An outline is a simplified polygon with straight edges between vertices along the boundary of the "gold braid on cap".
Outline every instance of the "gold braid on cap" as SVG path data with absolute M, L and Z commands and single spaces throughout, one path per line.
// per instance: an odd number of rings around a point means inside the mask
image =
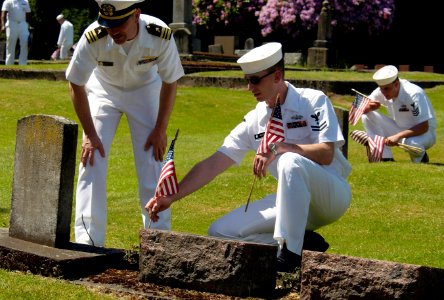
M 125 9 L 118 11 L 116 11 L 116 9 L 113 5 L 109 4 L 102 4 L 99 10 L 99 16 L 104 19 L 111 20 L 117 20 L 122 19 L 129 16 L 134 13 L 136 10 L 135 4 Z

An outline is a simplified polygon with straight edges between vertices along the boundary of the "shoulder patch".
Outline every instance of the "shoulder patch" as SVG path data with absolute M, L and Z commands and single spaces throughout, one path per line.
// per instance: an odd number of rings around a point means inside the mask
M 172 34 L 172 30 L 170 28 L 164 27 L 161 26 L 153 23 L 151 23 L 146 26 L 148 33 L 159 37 L 168 40 L 170 40 Z
M 88 41 L 88 43 L 92 43 L 108 35 L 108 34 L 107 30 L 103 27 L 101 26 L 96 27 L 96 28 L 89 31 L 85 33 L 85 36 Z

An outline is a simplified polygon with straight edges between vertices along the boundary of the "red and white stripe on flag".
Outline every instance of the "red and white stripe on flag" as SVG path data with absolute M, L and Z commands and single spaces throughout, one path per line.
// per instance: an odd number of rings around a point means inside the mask
M 349 112 L 349 123 L 352 125 L 356 125 L 360 119 L 364 111 L 370 100 L 369 98 L 359 94 L 357 94 L 353 102 Z
M 369 162 L 378 162 L 382 160 L 382 155 L 384 148 L 385 142 L 385 138 L 381 136 L 375 135 L 376 136 L 372 139 L 369 135 L 368 139 L 370 151 L 369 156 Z
M 263 154 L 268 153 L 269 149 L 268 148 L 269 144 L 272 143 L 280 142 L 284 141 L 284 128 L 282 120 L 281 108 L 279 103 L 277 103 L 275 108 L 273 114 L 268 122 L 266 130 L 262 139 L 259 147 L 256 154 Z
M 164 161 L 156 189 L 155 193 L 155 197 L 167 196 L 172 195 L 178 192 L 178 184 L 177 179 L 174 162 L 174 150 L 175 138 L 171 143 L 171 144 L 166 157 Z M 177 132 L 176 135 L 177 138 Z

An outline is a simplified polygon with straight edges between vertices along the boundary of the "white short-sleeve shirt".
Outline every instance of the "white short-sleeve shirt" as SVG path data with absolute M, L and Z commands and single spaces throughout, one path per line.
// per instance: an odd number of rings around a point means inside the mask
M 77 85 L 83 86 L 90 80 L 95 83 L 91 86 L 99 86 L 110 95 L 115 94 L 115 90 L 131 91 L 159 80 L 159 77 L 163 82 L 172 83 L 184 75 L 184 71 L 180 59 L 174 38 L 166 39 L 148 33 L 146 26 L 153 23 L 163 27 L 167 27 L 166 23 L 155 17 L 141 14 L 139 21 L 139 32 L 128 54 L 124 50 L 122 46 L 115 43 L 109 35 L 89 43 L 84 33 L 80 39 L 66 72 L 67 80 Z M 85 33 L 95 29 L 104 30 L 95 22 L 86 29 Z
M 387 107 L 387 111 L 390 116 L 401 129 L 408 129 L 418 124 L 428 120 L 430 128 L 436 129 L 436 120 L 435 113 L 430 101 L 426 95 L 422 88 L 404 79 L 400 79 L 400 88 L 398 96 L 393 99 L 386 99 L 379 87 L 372 92 L 369 98 L 379 102 L 383 105 Z
M 20 23 L 21 22 L 26 21 L 26 13 L 30 13 L 31 11 L 29 4 L 27 0 L 5 0 L 3 3 L 2 7 L 2 11 L 6 11 L 8 12 L 7 19 L 16 22 Z
M 289 88 L 285 102 L 281 106 L 282 117 L 284 129 L 285 142 L 296 144 L 313 144 L 327 142 L 335 142 L 335 156 L 333 162 L 328 166 L 322 166 L 345 178 L 350 174 L 351 167 L 339 149 L 345 142 L 335 113 L 332 105 L 327 96 L 320 91 L 306 88 L 296 88 L 287 82 Z M 226 155 L 239 164 L 249 150 L 257 151 L 266 129 L 267 123 L 270 118 L 272 109 L 267 106 L 265 102 L 259 102 L 255 109 L 249 112 L 245 117 L 243 122 L 237 125 L 225 139 L 223 144 L 218 150 Z

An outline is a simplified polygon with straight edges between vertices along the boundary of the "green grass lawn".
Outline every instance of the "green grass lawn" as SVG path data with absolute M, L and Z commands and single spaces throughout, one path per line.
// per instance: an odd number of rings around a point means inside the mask
M 353 197 L 350 208 L 338 222 L 318 230 L 330 244 L 329 253 L 444 268 L 444 197 L 441 189 L 444 172 L 444 143 L 443 139 L 444 85 L 426 90 L 434 105 L 438 123 L 438 142 L 429 152 L 430 164 L 411 164 L 407 155 L 399 149 L 394 149 L 396 162 L 373 164 L 367 162 L 364 148 L 353 141 L 349 142 L 349 159 L 353 167 L 349 180 L 352 187 Z M 180 87 L 168 131 L 170 141 L 177 129 L 181 129 L 175 148 L 175 163 L 179 181 L 194 164 L 213 153 L 221 144 L 223 139 L 250 109 L 254 108 L 256 101 L 247 90 L 230 90 L 219 88 L 202 88 Z M 2 127 L 0 138 L 0 227 L 9 227 L 16 127 L 17 120 L 30 114 L 44 114 L 59 115 L 78 122 L 70 101 L 66 82 L 35 80 L 12 80 L 0 79 L 0 120 Z M 108 182 L 108 222 L 106 247 L 134 249 L 140 244 L 138 235 L 142 225 L 137 196 L 137 185 L 128 126 L 123 118 L 110 154 Z M 246 202 L 253 177 L 251 167 L 253 156 L 252 152 L 239 167 L 233 167 L 202 189 L 175 204 L 173 208 L 172 230 L 205 235 L 210 223 L 225 213 Z M 0 299 L 8 299 L 12 295 L 23 295 L 22 299 L 31 299 L 30 290 L 34 293 L 32 299 L 59 298 L 70 299 L 80 298 L 72 290 L 80 288 L 60 281 L 35 276 L 0 270 Z M 256 183 L 252 196 L 252 201 L 276 190 L 276 182 L 270 176 Z M 79 293 L 86 299 L 99 299 L 98 294 L 83 291 Z M 338 99 L 341 103 L 351 103 L 353 96 L 345 96 Z M 77 162 L 81 144 L 79 131 Z M 361 123 L 349 129 L 363 129 Z M 56 289 L 62 289 L 63 294 L 57 294 Z

